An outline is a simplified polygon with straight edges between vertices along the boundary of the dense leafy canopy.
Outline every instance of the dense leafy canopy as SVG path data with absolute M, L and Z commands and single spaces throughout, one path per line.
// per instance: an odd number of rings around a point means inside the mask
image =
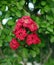
M 50 54 L 51 48 L 53 52 L 54 38 L 54 0 L 31 0 L 31 1 L 34 5 L 34 9 L 32 12 L 28 7 L 28 5 L 30 1 L 28 0 L 0 0 L 0 65 L 22 65 L 18 63 L 24 59 L 24 58 L 28 59 L 26 60 L 32 62 L 35 60 L 38 62 L 44 62 L 43 59 L 44 61 L 46 56 L 49 57 L 46 55 Z M 20 17 L 24 16 L 27 15 L 31 17 L 39 26 L 39 29 L 37 33 L 41 39 L 41 44 L 37 45 L 30 45 L 32 46 L 27 48 L 25 47 L 21 48 L 23 47 L 21 47 L 15 51 L 11 50 L 9 46 L 9 43 L 10 41 L 14 36 L 12 33 L 13 30 L 17 19 L 22 18 Z M 53 63 L 52 58 L 50 55 L 50 60 L 48 60 L 52 62 L 50 64 L 48 63 L 45 65 L 54 65 L 54 61 Z M 4 19 L 8 19 L 6 24 L 4 25 L 3 21 Z M 38 9 L 39 10 L 41 10 L 41 15 L 37 14 Z M 21 42 L 22 44 L 25 42 Z

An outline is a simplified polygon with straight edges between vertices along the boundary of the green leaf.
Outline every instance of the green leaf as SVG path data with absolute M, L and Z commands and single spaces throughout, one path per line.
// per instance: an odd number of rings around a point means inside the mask
M 49 31 L 45 31 L 46 35 L 47 34 L 51 33 Z
M 37 45 L 33 45 L 32 48 L 35 54 L 37 55 L 41 52 L 40 51 Z M 41 43 L 40 42 L 40 44 L 41 44 Z
M 52 0 L 53 1 L 54 3 L 54 0 Z
M 23 10 L 23 14 L 26 16 L 30 16 L 30 13 L 25 10 Z
M 11 41 L 12 37 L 8 35 L 7 37 L 6 35 L 6 41 L 9 42 Z
M 45 43 L 43 39 L 42 38 L 42 42 L 37 46 L 41 47 L 45 47 Z
M 35 21 L 38 25 L 42 24 L 41 23 L 40 24 L 41 20 L 38 16 L 37 18 L 36 16 Z
M 40 50 L 37 46 L 36 50 L 36 54 L 37 56 L 40 52 Z
M 4 4 L 1 9 L 1 11 L 5 11 L 6 6 Z
M 41 8 L 41 14 L 44 14 L 45 13 L 43 8 L 42 10 Z
M 16 13 L 16 16 L 21 17 L 22 15 L 20 10 L 19 9 Z
M 5 39 L 5 35 L 4 32 L 1 36 L 1 39 Z
M 52 44 L 53 42 L 54 44 L 54 36 L 51 36 L 50 40 Z
M 48 25 L 50 24 L 45 21 L 44 20 L 40 26 L 43 28 L 46 28 L 48 26 L 50 26 Z
M 10 26 L 13 26 L 14 25 L 14 21 L 11 19 L 12 20 L 8 20 L 7 24 Z
M 17 59 L 18 57 L 18 62 L 22 61 L 22 57 L 18 56 Z
M 17 2 L 16 5 L 19 10 L 22 10 L 23 6 L 19 4 L 21 3 Z
M 8 11 L 7 13 L 6 11 L 5 18 L 6 18 L 10 17 L 11 13 L 10 15 L 10 11 Z
M 53 33 L 53 29 L 51 27 L 47 27 L 47 29 L 48 31 Z
M 51 8 L 51 9 L 54 15 L 54 8 Z
M 22 6 L 25 4 L 25 0 L 22 0 L 18 3 Z
M 2 47 L 2 45 L 3 41 L 1 39 L 0 41 L 0 47 Z
M 47 4 L 44 8 L 45 13 L 46 12 L 49 12 L 50 10 L 50 8 Z
M 25 48 L 23 48 L 22 51 L 22 56 L 25 58 L 29 57 L 28 56 L 28 50 Z
M 36 57 L 36 51 L 32 50 L 31 49 L 30 53 L 32 57 Z
M 10 29 L 4 28 L 2 35 L 6 36 L 5 35 L 5 34 L 8 35 L 9 35 L 11 30 Z
M 46 4 L 46 1 L 42 1 L 41 4 L 43 6 L 47 5 Z
M 53 17 L 48 15 L 46 15 L 46 19 L 50 21 L 51 19 L 52 21 Z
M 33 0 L 33 3 L 36 3 L 37 0 Z

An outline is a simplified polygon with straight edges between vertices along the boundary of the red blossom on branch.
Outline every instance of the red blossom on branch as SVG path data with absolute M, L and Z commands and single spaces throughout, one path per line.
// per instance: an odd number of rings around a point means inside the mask
M 19 30 L 14 33 L 17 39 L 18 38 L 20 40 L 24 40 L 27 35 L 27 33 L 25 29 L 20 28 Z
M 16 38 L 20 40 L 21 41 L 23 41 L 24 40 L 27 44 L 28 45 L 30 46 L 32 44 L 36 44 L 40 43 L 40 39 L 36 33 L 34 33 L 38 30 L 38 26 L 37 23 L 34 22 L 30 17 L 31 16 L 23 16 L 23 17 L 17 20 L 15 28 L 13 32 Z M 16 49 L 20 46 L 18 42 L 14 39 L 12 39 L 11 43 L 10 41 L 10 46 L 12 49 Z M 30 31 L 30 34 L 27 32 Z
M 16 41 L 17 40 L 13 38 L 10 43 L 10 47 L 14 50 L 15 50 L 21 45 Z
M 32 31 L 33 32 L 38 30 L 38 25 L 34 22 L 30 24 L 29 27 L 30 31 Z
M 27 37 L 26 43 L 29 45 L 33 44 L 37 44 L 40 43 L 40 39 L 37 34 L 33 33 L 35 34 L 31 33 L 33 34 L 29 34 Z

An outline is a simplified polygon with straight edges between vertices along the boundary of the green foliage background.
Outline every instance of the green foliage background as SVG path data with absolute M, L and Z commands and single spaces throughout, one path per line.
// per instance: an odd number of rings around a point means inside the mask
M 30 2 L 33 2 L 35 7 L 34 10 L 35 11 L 30 11 L 26 4 L 26 2 L 28 3 L 29 1 L 27 0 L 0 0 L 0 11 L 2 11 L 2 15 L 0 15 L 0 65 L 22 65 L 18 63 L 23 60 L 25 57 L 27 60 L 28 61 L 33 62 L 34 60 L 38 62 L 44 63 L 44 65 L 54 65 L 54 56 L 53 56 L 54 54 L 53 49 L 54 51 L 53 45 L 54 47 L 54 0 L 33 0 Z M 9 44 L 10 41 L 14 36 L 12 33 L 13 30 L 16 22 L 15 21 L 21 17 L 25 15 L 27 15 L 31 16 L 31 17 L 39 26 L 39 30 L 37 32 L 39 36 L 41 39 L 41 44 L 37 45 L 32 45 L 32 46 L 28 48 L 24 47 L 23 48 L 21 47 L 17 50 L 15 51 L 10 49 Z M 7 24 L 5 25 L 2 24 L 2 20 L 5 18 L 10 18 L 8 17 L 12 17 L 12 19 L 8 20 Z M 36 11 L 39 9 L 41 9 L 41 14 L 42 15 L 38 16 Z M 8 6 L 8 11 L 5 11 L 6 6 Z M 49 61 L 50 62 L 44 62 L 45 59 Z M 49 55 L 50 53 L 52 54 L 50 55 Z M 20 42 L 23 43 L 25 42 Z M 52 51 L 52 53 L 50 52 Z

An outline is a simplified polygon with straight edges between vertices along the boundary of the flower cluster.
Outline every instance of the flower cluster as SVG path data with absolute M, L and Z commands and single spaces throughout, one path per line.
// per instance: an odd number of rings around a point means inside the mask
M 17 49 L 20 45 L 16 40 L 16 39 L 13 38 L 10 43 L 10 47 L 13 49 Z
M 17 20 L 15 28 L 13 32 L 17 39 L 18 39 L 21 41 L 25 40 L 26 44 L 29 46 L 33 44 L 37 44 L 40 43 L 40 39 L 36 33 L 37 29 L 38 31 L 38 25 L 29 17 L 31 16 L 23 16 L 23 17 Z M 12 39 L 12 41 L 10 43 L 10 47 L 13 49 L 17 49 L 20 45 L 16 40 L 16 39 Z M 31 33 L 28 33 L 29 32 Z

